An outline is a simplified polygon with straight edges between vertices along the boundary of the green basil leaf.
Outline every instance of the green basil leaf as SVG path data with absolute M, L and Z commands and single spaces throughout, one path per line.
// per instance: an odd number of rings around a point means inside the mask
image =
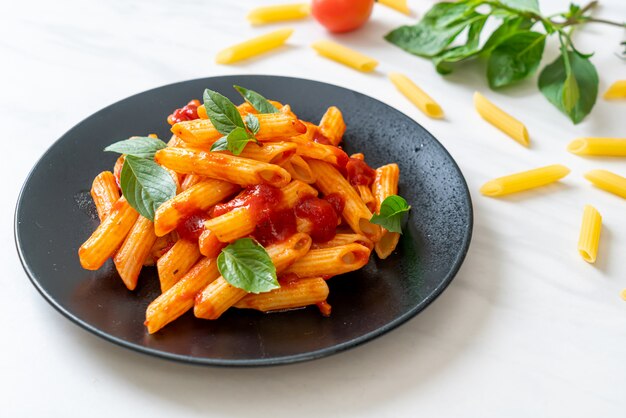
M 572 111 L 580 97 L 579 87 L 575 77 L 571 71 L 566 77 L 563 85 L 562 96 L 562 100 L 565 111 L 568 113 Z
M 226 136 L 223 136 L 215 142 L 212 145 L 210 150 L 211 152 L 216 151 L 223 151 L 228 150 L 228 140 Z
M 240 114 L 235 105 L 226 97 L 216 92 L 209 89 L 205 89 L 203 97 L 204 101 L 204 106 L 207 112 L 208 117 L 215 128 L 223 135 L 228 135 L 231 131 L 237 127 L 245 128 Z
M 233 86 L 252 107 L 260 113 L 264 114 L 267 113 L 277 113 L 280 111 L 264 97 L 258 93 L 254 91 L 235 85 Z
M 598 74 L 593 64 L 586 58 L 579 55 L 572 51 L 565 51 L 555 61 L 544 68 L 539 76 L 538 85 L 543 95 L 555 106 L 564 113 L 576 124 L 582 121 L 586 115 L 590 113 L 595 103 L 598 93 Z M 571 79 L 567 81 L 568 77 L 574 78 L 578 92 L 577 96 L 572 90 L 574 83 Z M 565 53 L 569 62 L 569 69 L 566 68 L 565 57 Z M 574 106 L 567 109 L 574 101 Z M 564 99 L 568 99 L 568 103 L 564 103 Z
M 256 139 L 252 136 L 243 128 L 237 127 L 227 135 L 227 140 L 228 150 L 232 152 L 234 156 L 235 155 L 239 155 L 244 149 L 248 142 L 252 141 L 256 142 Z
M 265 249 L 253 240 L 249 238 L 243 238 L 237 240 L 224 248 L 217 258 L 217 265 L 221 274 L 227 282 L 233 286 L 244 290 L 250 293 L 257 293 L 266 292 L 280 287 L 277 278 L 275 266 Z
M 506 86 L 521 80 L 535 73 L 539 65 L 544 49 L 546 36 L 540 33 L 531 31 L 520 31 L 506 38 L 497 45 L 490 54 L 487 65 L 487 77 L 491 88 L 498 88 Z
M 432 59 L 437 71 L 441 74 L 448 74 L 452 72 L 452 63 L 458 62 L 475 56 L 482 51 L 479 45 L 481 32 L 485 24 L 488 16 L 481 16 L 469 26 L 466 44 L 450 48 L 437 55 Z
M 483 46 L 481 53 L 487 55 L 506 38 L 516 33 L 520 30 L 530 29 L 533 25 L 532 21 L 524 17 L 515 17 L 513 18 L 505 19 L 501 25 L 493 32 Z
M 371 223 L 380 225 L 387 229 L 388 231 L 402 233 L 401 226 L 402 220 L 405 214 L 410 210 L 411 206 L 408 205 L 405 199 L 397 195 L 392 195 L 385 198 L 381 205 L 379 214 L 374 214 L 370 220 Z
M 137 157 L 130 155 L 126 155 L 121 171 L 120 184 L 123 195 L 131 206 L 147 219 L 154 221 L 154 215 L 159 206 L 176 195 L 176 186 L 169 172 L 152 160 Z
M 245 118 L 245 123 L 249 131 L 250 131 L 255 135 L 257 134 L 260 128 L 260 125 L 257 117 L 253 114 L 247 114 Z
M 540 14 L 538 0 L 498 0 L 501 4 L 517 11 L 524 12 L 528 12 L 533 13 Z
M 119 141 L 106 147 L 104 151 L 114 152 L 142 158 L 154 159 L 154 156 L 157 151 L 166 147 L 167 145 L 162 141 L 158 139 L 149 137 L 135 137 L 125 140 Z

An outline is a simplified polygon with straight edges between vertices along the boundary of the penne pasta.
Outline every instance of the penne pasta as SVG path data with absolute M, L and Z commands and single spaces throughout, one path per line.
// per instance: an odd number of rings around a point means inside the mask
M 197 243 L 184 239 L 179 239 L 157 262 L 157 269 L 162 293 L 166 292 L 180 280 L 194 266 L 201 256 Z
M 298 155 L 294 155 L 291 159 L 285 162 L 281 166 L 289 172 L 293 180 L 297 180 L 308 184 L 312 184 L 316 181 L 316 177 L 309 165 L 302 157 Z
M 612 138 L 590 137 L 580 138 L 574 140 L 568 145 L 567 150 L 573 154 L 587 156 L 626 156 L 626 138 Z
M 257 7 L 250 12 L 247 17 L 248 21 L 253 25 L 261 25 L 290 20 L 294 20 L 306 18 L 310 15 L 310 5 L 307 3 L 299 3 L 295 4 L 287 4 Z
M 225 181 L 241 185 L 270 184 L 276 187 L 282 187 L 290 182 L 291 177 L 287 171 L 277 165 L 262 162 L 225 154 L 209 152 L 197 149 L 183 148 L 165 148 L 157 151 L 154 161 L 163 166 L 185 174 L 194 174 Z
M 310 251 L 284 271 L 284 273 L 292 273 L 301 278 L 322 276 L 329 277 L 357 270 L 364 266 L 369 261 L 370 250 L 366 247 L 355 243 L 334 247 L 315 249 Z
M 419 109 L 426 115 L 432 118 L 442 118 L 444 115 L 443 111 L 439 105 L 427 94 L 405 75 L 398 73 L 390 73 L 389 78 L 396 88 Z
M 374 211 L 376 205 L 374 197 L 371 190 L 369 186 L 363 185 L 356 185 L 355 188 L 359 195 L 362 201 L 363 201 L 370 211 Z
M 345 167 L 346 164 L 349 158 L 345 152 L 336 146 L 322 144 L 315 142 L 303 142 L 301 143 L 297 143 L 296 154 L 302 157 L 324 161 L 339 167 Z
M 393 9 L 406 15 L 410 15 L 410 9 L 409 9 L 407 4 L 407 0 L 378 0 L 378 3 L 386 6 Z
M 204 177 L 192 174 L 187 174 L 183 176 L 185 177 L 181 183 L 181 191 L 184 191 L 196 184 L 206 179 Z
M 100 221 L 104 220 L 107 217 L 116 201 L 120 198 L 120 191 L 117 185 L 114 174 L 109 171 L 104 171 L 97 175 L 93 182 L 91 190 L 91 195 L 96 207 Z
M 399 168 L 397 164 L 393 163 L 380 167 L 375 170 L 376 174 L 372 187 L 375 200 L 375 211 L 378 213 L 383 202 L 387 197 L 398 194 Z M 395 249 L 399 241 L 400 234 L 396 232 L 390 232 L 383 228 L 383 233 L 381 239 L 375 244 L 375 251 L 380 259 L 386 259 Z
M 584 177 L 597 187 L 621 197 L 626 199 L 626 178 L 606 170 L 593 170 L 586 173 Z
M 216 63 L 221 64 L 229 64 L 259 55 L 279 47 L 283 45 L 293 32 L 293 29 L 279 29 L 229 47 L 219 52 L 216 57 Z
M 367 72 L 373 71 L 378 66 L 378 61 L 361 53 L 331 41 L 326 40 L 323 40 L 312 43 L 312 48 L 317 51 L 320 55 L 360 71 Z
M 530 142 L 527 130 L 525 125 L 498 107 L 478 92 L 474 92 L 474 104 L 477 111 L 482 118 L 524 146 L 528 147 Z
M 336 106 L 330 106 L 327 110 L 320 121 L 319 127 L 319 131 L 323 136 L 329 140 L 332 145 L 337 146 L 341 141 L 346 129 L 346 125 L 343 118 L 342 112 Z
M 255 294 L 248 294 L 234 304 L 234 307 L 244 309 L 253 309 L 265 312 L 298 308 L 323 302 L 327 299 L 329 293 L 329 289 L 325 280 L 320 277 L 289 281 L 285 283 L 281 283 L 281 287 L 265 293 Z
M 584 208 L 582 224 L 579 237 L 578 248 L 579 253 L 583 259 L 589 263 L 595 263 L 597 256 L 602 224 L 602 218 L 599 212 L 592 205 L 586 205 Z
M 135 223 L 139 215 L 128 203 L 123 196 L 112 207 L 108 217 L 103 221 L 87 240 L 81 246 L 78 251 L 79 257 L 82 267 L 88 270 L 97 270 L 113 255 L 122 243 Z
M 290 142 L 269 142 L 257 144 L 251 142 L 248 143 L 239 157 L 246 158 L 268 163 L 280 165 L 289 160 L 296 154 L 297 144 Z M 228 151 L 224 151 L 225 153 L 229 153 Z
M 313 243 L 311 249 L 317 249 L 342 246 L 344 245 L 356 243 L 366 247 L 371 251 L 374 247 L 374 243 L 365 236 L 360 234 L 348 233 L 337 233 L 334 238 L 328 241 L 320 243 Z
M 214 232 L 206 228 L 202 233 L 199 238 L 198 242 L 199 248 L 200 253 L 206 257 L 212 258 L 213 257 L 217 257 L 226 244 L 220 240 Z
M 606 100 L 622 100 L 626 99 L 626 80 L 617 80 L 610 86 L 604 94 L 603 97 Z
M 156 265 L 158 261 L 176 242 L 176 238 L 171 235 L 173 234 L 168 234 L 161 237 L 157 237 L 149 253 L 144 261 L 144 266 L 152 266 Z
M 139 275 L 145 259 L 147 258 L 157 238 L 154 232 L 154 227 L 152 221 L 141 216 L 139 216 L 120 248 L 115 255 L 113 260 L 117 270 L 124 283 L 129 290 L 134 290 L 136 286 Z
M 570 171 L 568 168 L 562 165 L 557 164 L 526 171 L 502 177 L 489 181 L 482 186 L 480 191 L 483 195 L 491 197 L 497 197 L 531 189 L 546 185 L 555 182 L 568 175 Z

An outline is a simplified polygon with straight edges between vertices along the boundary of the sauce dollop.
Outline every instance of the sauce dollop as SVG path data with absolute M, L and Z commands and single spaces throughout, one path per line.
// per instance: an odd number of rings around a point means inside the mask
M 324 200 L 328 201 L 333 207 L 338 216 L 341 216 L 345 206 L 345 200 L 343 196 L 341 194 L 337 193 L 331 193 L 325 196 L 324 195 Z
M 354 186 L 361 185 L 370 186 L 374 180 L 375 176 L 375 170 L 370 167 L 363 161 L 359 159 L 355 158 L 350 158 L 346 165 L 347 177 L 348 181 Z
M 190 214 L 183 219 L 178 225 L 176 229 L 180 238 L 185 239 L 192 241 L 197 241 L 204 230 L 205 229 L 204 225 L 205 221 L 209 219 L 208 213 L 202 212 L 196 212 Z
M 234 198 L 227 202 L 215 205 L 211 213 L 212 218 L 222 215 L 240 207 L 249 206 L 254 218 L 258 220 L 266 212 L 280 204 L 282 193 L 280 189 L 269 185 L 262 184 L 248 187 Z
M 178 122 L 185 121 L 194 120 L 199 118 L 197 111 L 197 109 L 200 105 L 199 100 L 194 99 L 187 103 L 184 107 L 176 109 L 173 113 L 168 116 L 167 120 L 169 124 L 173 125 Z
M 272 209 L 264 211 L 257 223 L 255 230 L 252 235 L 261 245 L 265 246 L 284 241 L 297 232 L 297 226 L 295 217 L 292 209 Z
M 300 218 L 309 220 L 312 228 L 310 234 L 312 239 L 316 242 L 325 242 L 330 240 L 335 236 L 335 232 L 338 222 L 338 216 L 333 205 L 326 200 L 313 197 L 300 202 L 295 208 L 295 215 Z

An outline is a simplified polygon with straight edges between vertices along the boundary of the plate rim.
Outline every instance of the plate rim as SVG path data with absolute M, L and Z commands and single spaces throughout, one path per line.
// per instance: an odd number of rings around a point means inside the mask
M 473 203 L 467 182 L 458 164 L 442 143 L 417 121 L 398 109 L 372 96 L 352 89 L 321 81 L 299 77 L 264 74 L 234 74 L 190 79 L 162 85 L 127 96 L 87 116 L 64 133 L 49 146 L 33 165 L 20 188 L 14 213 L 14 240 L 20 262 L 30 281 L 46 301 L 57 311 L 77 326 L 109 342 L 133 351 L 172 361 L 195 365 L 229 367 L 254 367 L 284 365 L 309 361 L 339 353 L 373 340 L 395 329 L 414 317 L 429 306 L 440 296 L 456 277 L 467 255 L 472 240 L 474 224 L 474 214 Z M 376 102 L 401 114 L 426 132 L 449 159 L 462 180 L 463 192 L 468 202 L 468 225 L 462 241 L 462 249 L 457 255 L 448 273 L 439 285 L 421 303 L 384 325 L 348 341 L 308 352 L 268 358 L 228 360 L 202 357 L 166 352 L 130 342 L 103 331 L 68 311 L 47 292 L 30 269 L 23 253 L 19 232 L 20 224 L 18 218 L 26 189 L 36 169 L 44 158 L 72 131 L 95 116 L 124 101 L 149 92 L 167 87 L 204 80 L 231 79 L 240 77 L 264 78 L 273 79 L 284 79 L 322 84 L 351 93 L 356 93 Z

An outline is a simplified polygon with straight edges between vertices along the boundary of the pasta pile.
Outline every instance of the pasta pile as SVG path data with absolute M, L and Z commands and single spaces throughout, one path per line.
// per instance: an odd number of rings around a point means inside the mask
M 135 290 L 142 266 L 156 265 L 162 293 L 147 308 L 145 324 L 149 333 L 154 333 L 192 308 L 197 318 L 217 319 L 230 307 L 272 311 L 317 305 L 325 316 L 331 313 L 326 301 L 329 293 L 326 281 L 331 277 L 359 269 L 367 263 L 373 249 L 381 259 L 389 256 L 398 244 L 399 233 L 390 231 L 370 221 L 386 198 L 397 194 L 399 171 L 397 164 L 391 163 L 373 170 L 365 164 L 362 153 L 349 156 L 339 147 L 346 127 L 341 111 L 335 107 L 328 108 L 318 125 L 298 119 L 289 106 L 271 101 L 278 113 L 260 113 L 247 101 L 236 108 L 242 117 L 253 115 L 258 120 L 257 143 L 249 142 L 238 156 L 228 151 L 211 151 L 212 146 L 222 137 L 198 101 L 193 101 L 168 117 L 173 134 L 166 147 L 155 152 L 154 161 L 170 173 L 176 184 L 176 195 L 155 209 L 154 222 L 139 214 L 120 193 L 120 172 L 125 156 L 120 157 L 113 172 L 104 171 L 94 179 L 91 191 L 101 223 L 79 250 L 80 262 L 85 269 L 98 270 L 111 256 L 121 278 L 128 289 Z M 226 245 L 244 237 L 253 237 L 263 245 L 276 270 L 281 287 L 268 292 L 255 294 L 231 285 L 220 273 L 216 259 Z

